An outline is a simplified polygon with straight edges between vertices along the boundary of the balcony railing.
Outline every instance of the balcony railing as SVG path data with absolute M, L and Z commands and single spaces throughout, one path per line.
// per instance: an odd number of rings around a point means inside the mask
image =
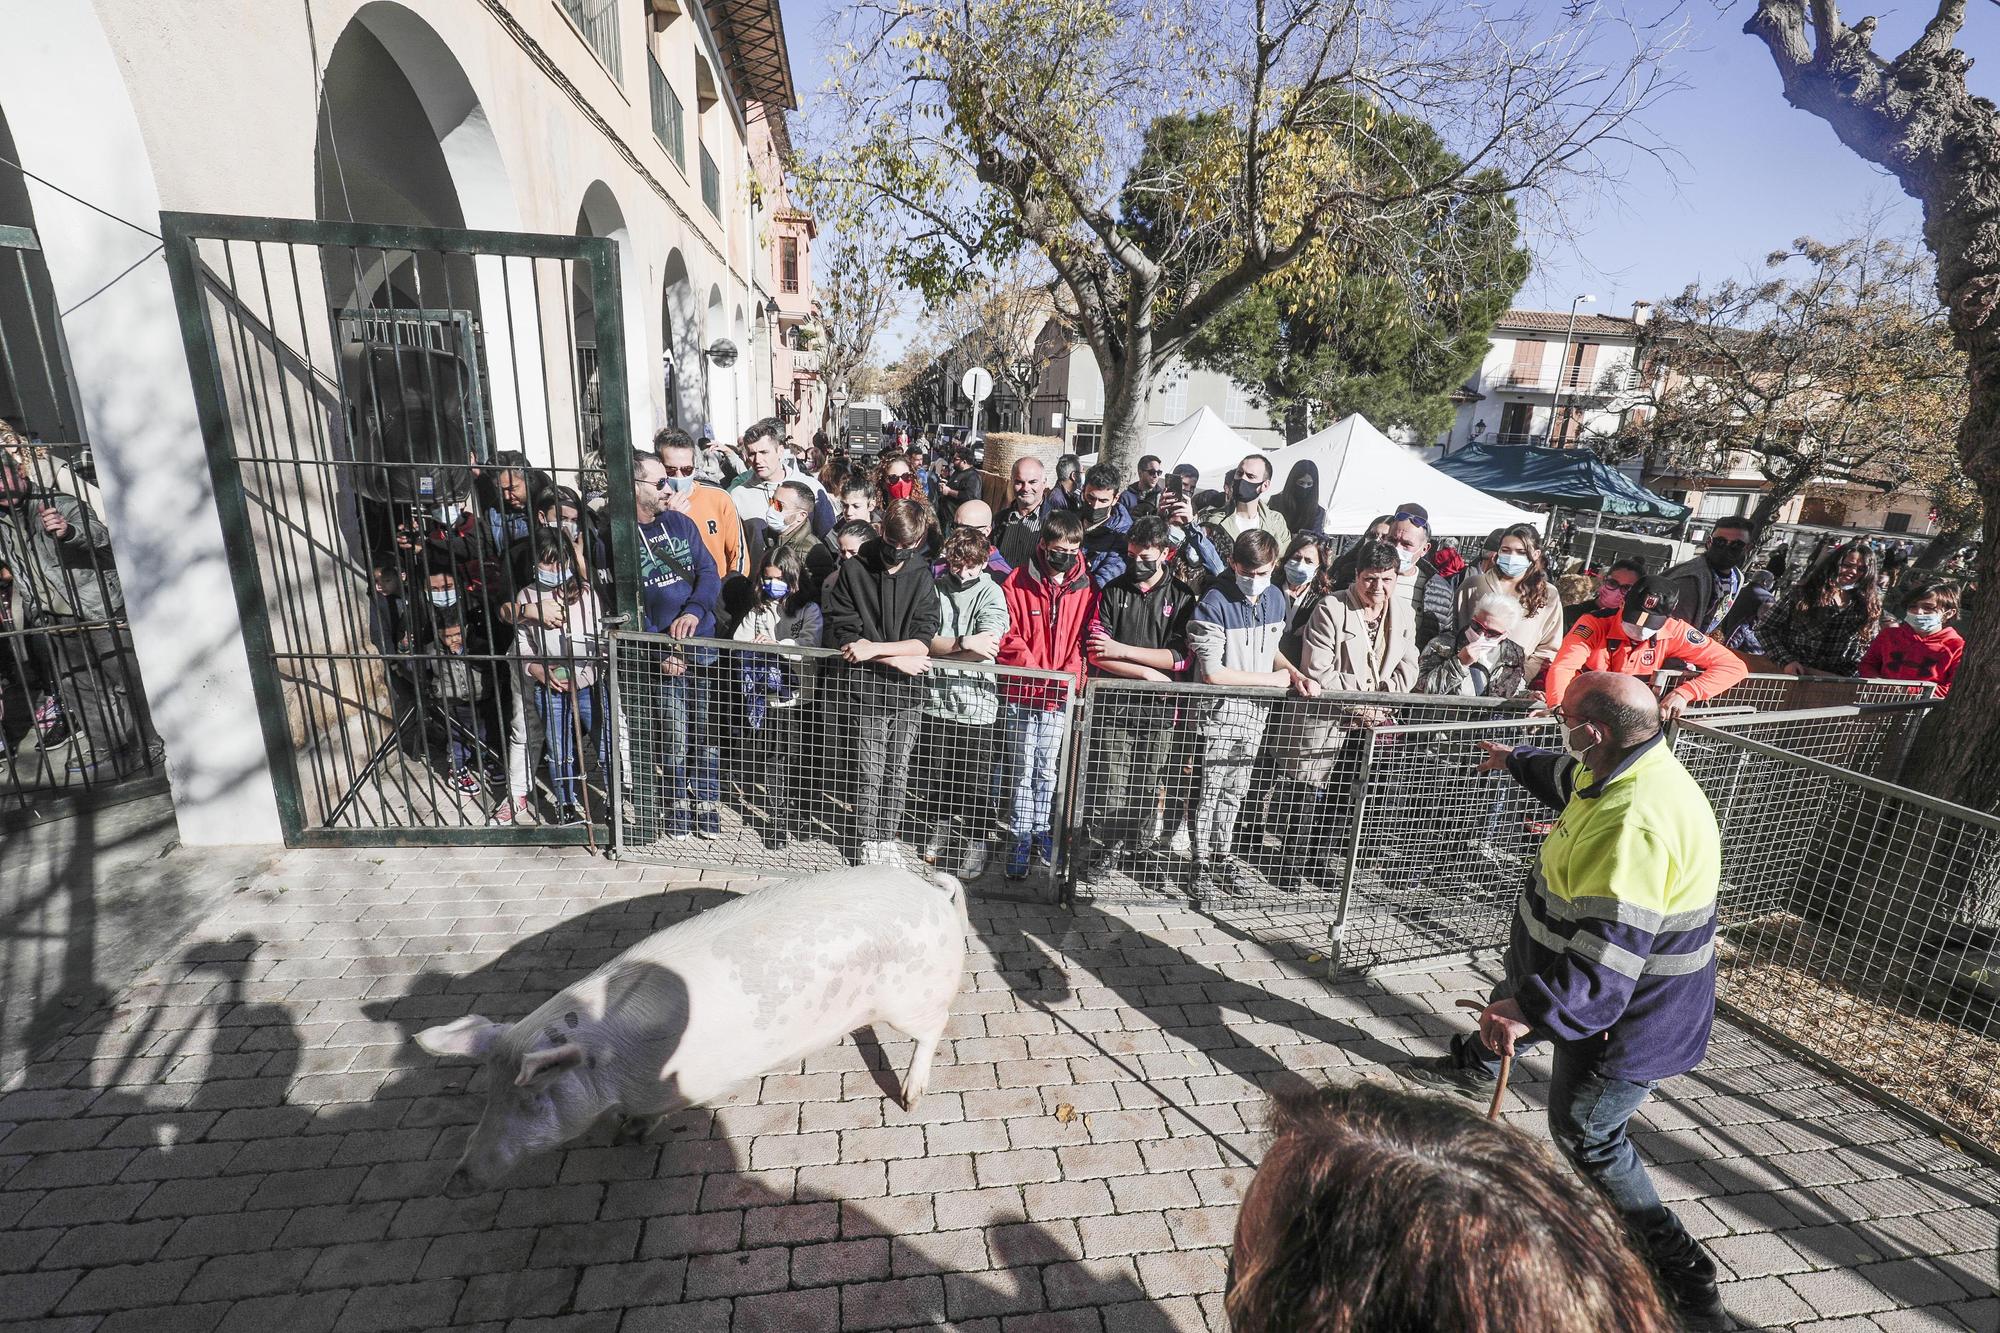
M 648 56 L 653 130 L 658 141 L 666 149 L 680 169 L 685 173 L 685 122 L 683 105 L 655 56 L 649 51 Z
M 1494 443 L 1501 445 L 1545 445 L 1549 443 L 1548 436 L 1544 433 L 1500 432 L 1494 436 Z
M 615 0 L 560 0 L 563 9 L 615 81 L 622 83 L 622 64 L 619 44 L 618 13 L 620 6 Z
M 794 276 L 781 277 L 780 284 L 781 292 L 785 294 L 797 294 L 800 289 L 799 279 Z
M 791 364 L 793 372 L 797 374 L 818 374 L 822 367 L 822 353 L 818 350 L 810 350 L 798 349 L 791 352 Z
M 703 202 L 712 215 L 719 219 L 721 211 L 721 185 L 719 169 L 714 159 L 704 144 L 700 146 L 699 168 L 700 172 L 700 185 Z
M 1557 382 L 1556 376 L 1532 372 L 1526 373 L 1509 373 L 1502 378 L 1500 387 L 1516 391 L 1553 392 Z M 1587 393 L 1605 391 L 1599 389 L 1600 376 L 1594 373 L 1588 376 L 1575 369 L 1559 378 L 1564 393 L 1580 392 Z M 1621 377 L 1622 387 L 1630 387 L 1637 381 L 1629 375 Z

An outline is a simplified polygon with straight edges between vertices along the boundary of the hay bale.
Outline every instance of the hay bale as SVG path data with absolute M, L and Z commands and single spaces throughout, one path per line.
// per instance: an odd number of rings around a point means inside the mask
M 1067 451 L 1064 442 L 1060 437 L 1007 432 L 987 433 L 983 469 L 985 496 L 996 511 L 1008 504 L 1012 497 L 1012 467 L 1021 457 L 1033 457 L 1043 462 L 1050 486 L 1054 483 L 1057 460 Z

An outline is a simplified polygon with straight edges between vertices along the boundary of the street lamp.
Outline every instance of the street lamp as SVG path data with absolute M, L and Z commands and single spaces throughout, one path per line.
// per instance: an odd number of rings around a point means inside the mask
M 1551 433 L 1560 431 L 1560 403 L 1564 381 L 1568 373 L 1567 355 L 1573 338 L 1578 305 L 1582 303 L 1595 303 L 1595 294 L 1579 294 L 1572 299 L 1566 333 L 1558 368 L 1558 374 L 1552 406 Z

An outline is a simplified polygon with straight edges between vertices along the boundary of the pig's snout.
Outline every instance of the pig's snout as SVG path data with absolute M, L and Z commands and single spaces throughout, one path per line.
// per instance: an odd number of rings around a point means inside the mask
M 460 1166 L 452 1172 L 445 1183 L 443 1191 L 446 1197 L 457 1199 L 466 1198 L 484 1192 L 486 1187 L 475 1181 L 471 1175 L 464 1167 Z

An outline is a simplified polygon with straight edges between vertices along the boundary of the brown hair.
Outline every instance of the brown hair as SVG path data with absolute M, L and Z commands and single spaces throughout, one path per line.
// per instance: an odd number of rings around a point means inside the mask
M 1251 568 L 1278 560 L 1280 549 L 1275 538 L 1263 528 L 1246 529 L 1238 535 L 1232 548 L 1231 557 L 1237 564 Z
M 1962 586 L 1957 580 L 1933 571 L 1915 571 L 1905 576 L 1896 590 L 1893 601 L 1896 614 L 1903 614 L 1912 603 L 1932 596 L 1938 601 L 1947 620 L 1954 618 L 1961 608 Z
M 1517 524 L 1506 529 L 1501 534 L 1502 539 L 1512 537 L 1523 543 L 1531 563 L 1529 568 L 1521 577 L 1514 594 L 1529 615 L 1537 614 L 1547 605 L 1556 590 L 1552 587 L 1544 557 L 1540 534 L 1533 528 L 1525 524 Z
M 927 506 L 913 499 L 891 501 L 886 506 L 881 526 L 882 537 L 892 548 L 914 548 L 925 544 L 928 535 L 930 516 Z
M 1224 1305 L 1235 1333 L 1396 1333 L 1416 1329 L 1455 1333 L 1671 1333 L 1673 1327 L 1644 1264 L 1630 1248 L 1612 1212 L 1581 1184 L 1562 1174 L 1542 1148 L 1514 1130 L 1484 1121 L 1468 1107 L 1365 1083 L 1287 1095 L 1275 1106 L 1275 1138 L 1244 1198 Z
M 975 529 L 962 527 L 953 530 L 945 539 L 939 556 L 948 569 L 963 567 L 976 570 L 985 565 L 991 548 L 990 538 Z

